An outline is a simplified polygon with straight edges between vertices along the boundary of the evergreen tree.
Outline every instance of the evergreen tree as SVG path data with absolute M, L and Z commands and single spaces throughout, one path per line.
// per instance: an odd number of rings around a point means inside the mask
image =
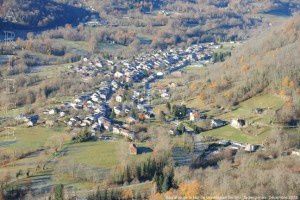
M 57 200 L 64 200 L 64 186 L 61 184 L 57 185 L 56 185 L 54 189 L 54 199 Z
M 113 109 L 110 115 L 110 119 L 114 119 L 116 116 L 116 115 L 114 111 Z
M 171 105 L 169 101 L 168 103 L 167 101 L 166 106 L 169 112 L 171 112 Z

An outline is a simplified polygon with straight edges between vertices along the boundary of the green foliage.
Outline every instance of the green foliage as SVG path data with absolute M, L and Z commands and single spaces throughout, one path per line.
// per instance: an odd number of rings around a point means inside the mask
M 81 130 L 77 136 L 72 138 L 73 143 L 78 143 L 90 141 L 94 139 L 91 135 L 91 134 L 88 130 L 88 128 L 84 128 L 86 129 Z
M 187 107 L 184 105 L 174 105 L 172 109 L 173 114 L 175 117 L 180 119 L 185 117 L 187 114 Z
M 213 62 L 224 62 L 226 57 L 227 57 L 231 56 L 231 52 L 215 52 L 213 55 Z
M 170 102 L 168 102 L 167 101 L 166 106 L 169 112 L 172 112 L 172 108 Z
M 155 181 L 158 192 L 165 192 L 167 191 L 174 186 L 174 172 L 173 167 L 165 166 L 163 171 L 159 171 L 156 173 L 155 174 L 153 180 Z
M 168 164 L 168 162 L 166 158 L 165 159 L 159 158 L 161 159 L 148 158 L 148 159 L 139 163 L 135 164 L 131 164 L 124 166 L 122 170 L 116 169 L 112 178 L 112 182 L 116 184 L 120 184 L 129 183 L 135 179 L 141 181 L 152 180 L 155 176 L 155 174 L 162 174 L 163 172 L 164 167 Z
M 64 186 L 61 184 L 57 185 L 56 185 L 54 189 L 54 199 L 57 200 L 64 200 Z
M 114 119 L 116 116 L 116 115 L 114 111 L 113 109 L 110 115 L 110 119 Z

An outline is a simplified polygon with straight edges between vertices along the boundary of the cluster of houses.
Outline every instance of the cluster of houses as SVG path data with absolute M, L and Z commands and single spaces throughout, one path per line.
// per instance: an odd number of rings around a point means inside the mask
M 212 50 L 216 45 L 210 43 L 208 44 L 194 45 L 185 49 L 181 48 L 172 48 L 165 51 L 158 50 L 151 53 L 143 53 L 139 55 L 131 60 L 122 60 L 114 61 L 97 58 L 93 59 L 84 58 L 80 64 L 76 66 L 72 66 L 70 70 L 77 74 L 81 75 L 83 79 L 89 79 L 100 74 L 107 77 L 98 88 L 89 93 L 83 94 L 74 98 L 73 102 L 66 102 L 56 108 L 52 108 L 44 111 L 44 115 L 54 116 L 57 119 L 61 118 L 67 125 L 73 129 L 80 128 L 86 128 L 93 134 L 107 130 L 116 134 L 122 135 L 133 140 L 136 134 L 130 130 L 130 125 L 134 123 L 138 119 L 129 114 L 134 109 L 138 111 L 138 118 L 145 119 L 149 119 L 155 117 L 145 95 L 146 91 L 133 90 L 127 87 L 132 87 L 134 83 L 141 83 L 145 84 L 145 88 L 152 82 L 163 77 L 166 74 L 175 72 L 192 63 L 205 60 L 208 62 L 211 57 Z M 125 88 L 130 90 L 134 93 L 130 97 L 132 102 L 136 102 L 130 106 L 124 105 L 124 94 L 117 93 Z M 116 116 L 123 115 L 128 116 L 123 125 L 116 124 L 111 116 L 112 111 Z M 34 118 L 27 121 L 29 127 L 33 126 L 38 122 Z M 118 105 L 111 107 L 109 103 L 113 96 Z
M 61 109 L 64 110 L 67 108 L 71 109 L 88 111 L 89 115 L 84 117 L 80 116 L 74 116 L 66 123 L 71 127 L 92 127 L 91 131 L 96 132 L 102 128 L 124 136 L 130 138 L 134 138 L 134 134 L 127 129 L 114 124 L 112 119 L 109 118 L 112 111 L 117 116 L 128 116 L 125 123 L 130 125 L 138 120 L 129 115 L 130 111 L 134 109 L 138 111 L 139 118 L 145 119 L 149 119 L 154 117 L 152 110 L 145 96 L 146 91 L 140 91 L 134 90 L 130 98 L 132 102 L 135 102 L 135 107 L 124 105 L 124 94 L 120 93 L 125 87 L 131 86 L 135 83 L 143 83 L 146 85 L 158 79 L 163 78 L 164 75 L 178 70 L 190 64 L 198 61 L 209 60 L 212 50 L 216 45 L 210 43 L 208 44 L 194 45 L 185 49 L 179 48 L 173 48 L 166 51 L 157 50 L 151 53 L 143 53 L 131 60 L 124 60 L 114 61 L 101 59 L 97 58 L 92 60 L 85 57 L 79 65 L 71 67 L 71 71 L 81 75 L 83 79 L 89 79 L 103 73 L 107 78 L 106 85 L 91 93 L 83 95 L 75 99 L 73 103 L 65 103 Z M 110 108 L 108 105 L 112 96 L 118 104 Z
M 82 75 L 85 78 L 93 77 L 99 74 L 104 74 L 105 71 L 105 76 L 109 76 L 111 80 L 115 80 L 122 83 L 143 82 L 152 82 L 158 79 L 163 77 L 164 73 L 169 73 L 180 69 L 192 63 L 203 61 L 209 62 L 212 54 L 212 49 L 219 45 L 211 43 L 195 45 L 189 47 L 185 49 L 181 48 L 171 48 L 165 51 L 160 50 L 154 51 L 151 53 L 142 53 L 135 57 L 130 60 L 120 60 L 114 61 L 102 59 L 97 58 L 92 61 L 86 58 L 85 57 L 80 65 L 71 67 L 72 71 Z
M 225 147 L 235 150 L 243 150 L 247 152 L 253 152 L 257 150 L 260 146 L 261 145 L 249 144 L 245 144 L 237 142 L 230 141 L 226 140 L 222 140 L 217 143 L 222 147 L 222 146 Z

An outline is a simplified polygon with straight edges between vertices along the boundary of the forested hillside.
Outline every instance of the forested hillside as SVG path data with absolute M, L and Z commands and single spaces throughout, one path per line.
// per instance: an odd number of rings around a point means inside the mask
M 3 21 L 9 22 L 22 27 L 31 28 L 43 27 L 56 26 L 63 25 L 67 23 L 78 23 L 80 19 L 88 15 L 88 11 L 84 9 L 74 7 L 66 4 L 58 3 L 54 1 L 48 0 L 8 0 L 4 1 L 0 1 L 0 19 L 2 18 Z
M 266 90 L 291 99 L 296 103 L 299 92 L 300 60 L 299 56 L 300 50 L 300 17 L 298 16 L 283 26 L 275 29 L 268 33 L 264 34 L 258 38 L 252 39 L 237 49 L 232 53 L 232 57 L 226 61 L 209 68 L 209 76 L 203 83 L 200 94 L 203 98 L 210 102 L 215 102 L 222 105 L 233 104 L 240 102 L 256 95 Z

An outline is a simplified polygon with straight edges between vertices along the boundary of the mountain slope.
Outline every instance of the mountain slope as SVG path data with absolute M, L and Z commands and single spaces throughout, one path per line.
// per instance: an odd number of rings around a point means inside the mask
M 50 0 L 10 0 L 8 1 L 0 1 L 0 17 L 3 21 L 12 23 L 15 25 L 29 28 L 44 27 L 63 25 L 67 23 L 77 23 L 83 18 L 89 14 L 89 11 L 84 9 L 71 6 L 66 4 L 60 3 Z M 9 26 L 9 23 L 6 23 L 5 26 Z
M 203 86 L 201 91 L 208 100 L 225 105 L 229 103 L 232 104 L 245 100 L 257 94 L 266 90 L 275 93 L 295 98 L 299 96 L 300 58 L 300 16 L 296 16 L 282 26 L 274 28 L 268 33 L 263 34 L 257 38 L 254 38 L 235 50 L 232 57 L 223 63 L 215 65 L 209 69 L 209 76 Z

